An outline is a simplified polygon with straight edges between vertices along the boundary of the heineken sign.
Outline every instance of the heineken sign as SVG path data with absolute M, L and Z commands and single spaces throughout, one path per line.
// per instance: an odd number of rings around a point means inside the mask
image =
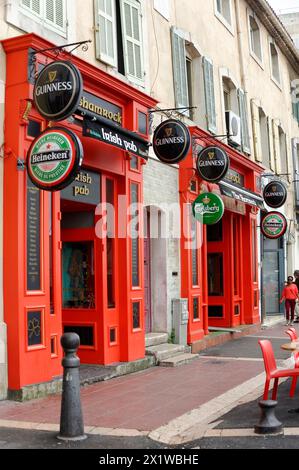
M 287 221 L 284 215 L 278 212 L 272 211 L 267 214 L 262 220 L 261 225 L 261 230 L 263 234 L 266 238 L 273 239 L 277 239 L 281 237 L 285 234 L 287 227 Z
M 224 204 L 222 199 L 217 195 L 213 193 L 203 193 L 197 197 L 192 206 L 193 214 L 196 220 L 203 224 L 211 225 L 216 223 L 220 221 L 224 214 Z
M 71 63 L 67 61 L 55 61 L 45 67 L 38 76 L 34 88 L 33 95 L 34 103 L 39 113 L 46 119 L 50 121 L 62 121 L 72 115 L 76 110 L 79 104 L 82 93 L 83 85 L 81 74 L 77 68 Z
M 83 150 L 82 145 L 78 137 L 72 131 L 59 127 L 47 129 L 47 130 L 34 140 L 29 149 L 27 156 L 27 168 L 28 174 L 33 184 L 42 190 L 53 191 L 61 190 L 72 182 L 76 176 L 82 163 L 83 157 Z
M 282 182 L 278 181 L 271 181 L 265 188 L 263 194 L 264 199 L 267 205 L 273 208 L 278 208 L 282 206 L 286 201 L 287 196 L 287 192 L 286 188 Z
M 155 131 L 153 139 L 153 148 L 158 159 L 165 163 L 172 164 L 178 163 L 186 157 L 189 151 L 191 143 L 191 138 L 189 130 L 182 122 L 172 119 L 170 119 L 160 124 Z
M 197 161 L 197 171 L 200 177 L 204 180 L 210 182 L 217 182 L 224 178 L 229 168 L 229 158 L 225 151 L 218 147 L 210 146 L 205 148 L 199 153 Z

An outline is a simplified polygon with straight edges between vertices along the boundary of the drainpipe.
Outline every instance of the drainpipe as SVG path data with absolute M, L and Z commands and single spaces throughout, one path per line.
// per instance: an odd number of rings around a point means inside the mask
M 239 55 L 239 59 L 241 75 L 241 82 L 243 90 L 247 95 L 247 80 L 244 63 L 243 47 L 242 40 L 242 33 L 240 15 L 240 2 L 239 0 L 235 0 L 235 7 L 236 19 L 237 33 L 238 45 Z

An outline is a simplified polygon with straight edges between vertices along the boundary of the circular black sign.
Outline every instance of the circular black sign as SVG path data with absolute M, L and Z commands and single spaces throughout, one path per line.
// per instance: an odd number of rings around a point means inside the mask
M 199 154 L 197 160 L 197 170 L 201 178 L 206 181 L 211 182 L 216 182 L 222 179 L 226 174 L 229 168 L 229 158 L 227 154 L 224 150 L 219 147 L 214 146 L 210 146 L 203 149 Z
M 278 181 L 271 181 L 265 188 L 263 192 L 263 196 L 265 201 L 267 205 L 273 208 L 278 208 L 282 206 L 286 201 L 287 197 L 287 192 L 286 188 L 282 182 Z
M 74 113 L 78 106 L 82 94 L 83 86 L 82 78 L 78 69 L 71 63 L 67 61 L 55 61 L 45 67 L 38 76 L 34 87 L 33 96 L 34 102 L 37 109 L 42 116 L 48 120 L 53 121 L 60 121 L 66 119 Z
M 75 178 L 81 166 L 83 159 L 83 148 L 80 140 L 75 133 L 67 129 L 60 127 L 55 127 L 44 130 L 32 143 L 27 154 L 27 171 L 32 183 L 40 189 L 47 191 L 57 191 L 62 189 L 69 185 Z
M 182 122 L 176 120 L 170 119 L 159 125 L 155 131 L 153 139 L 153 148 L 156 155 L 162 162 L 170 164 L 178 163 L 186 157 L 189 151 L 191 143 L 191 138 L 189 130 Z

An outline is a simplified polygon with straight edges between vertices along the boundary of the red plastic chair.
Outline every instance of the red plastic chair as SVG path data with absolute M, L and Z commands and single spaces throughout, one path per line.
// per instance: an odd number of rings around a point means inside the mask
M 299 375 L 299 368 L 295 367 L 294 369 L 277 369 L 276 361 L 275 358 L 271 342 L 268 340 L 258 340 L 262 351 L 263 356 L 266 375 L 266 380 L 264 389 L 263 400 L 267 400 L 269 392 L 270 385 L 270 381 L 274 378 L 274 385 L 272 393 L 272 400 L 276 400 L 277 396 L 279 378 L 288 377 L 293 377 L 296 381 L 292 380 L 292 385 L 290 391 L 290 397 L 293 397 L 295 393 L 296 384 L 297 379 Z
M 298 338 L 297 332 L 295 328 L 294 327 L 290 327 L 286 332 L 290 337 L 291 341 L 296 341 Z
M 296 329 L 294 327 L 290 327 L 286 332 L 286 334 L 290 337 L 291 341 L 295 341 L 298 340 L 298 337 Z M 299 351 L 295 351 L 293 354 L 294 361 L 295 365 L 295 368 L 299 368 Z M 297 377 L 293 377 L 291 388 L 291 390 L 294 390 L 295 392 L 297 381 Z

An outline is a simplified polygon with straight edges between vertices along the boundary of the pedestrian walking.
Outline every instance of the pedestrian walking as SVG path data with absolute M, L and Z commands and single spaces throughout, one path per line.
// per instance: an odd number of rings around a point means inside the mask
M 299 292 L 299 270 L 295 270 L 294 273 L 294 278 L 295 278 L 294 282 L 296 285 Z M 295 318 L 296 316 L 295 322 L 298 323 L 299 323 L 299 301 L 296 302 L 295 313 Z
M 296 284 L 295 285 L 293 276 L 288 276 L 287 280 L 287 284 L 284 288 L 281 296 L 280 303 L 281 303 L 285 300 L 286 325 L 286 326 L 291 325 L 293 325 L 294 319 L 296 300 L 299 300 L 299 291 Z M 291 313 L 291 318 L 290 315 L 290 311 Z

